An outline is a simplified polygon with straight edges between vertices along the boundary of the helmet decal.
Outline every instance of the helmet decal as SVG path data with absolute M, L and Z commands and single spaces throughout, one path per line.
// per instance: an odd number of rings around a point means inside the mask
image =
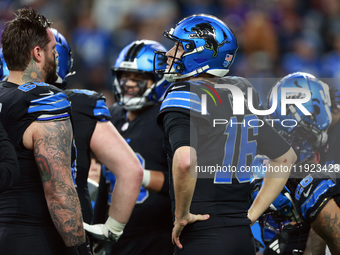
M 199 23 L 201 24 L 196 24 L 195 27 L 192 27 L 191 30 L 195 34 L 191 34 L 190 33 L 189 38 L 200 38 L 204 39 L 206 43 L 204 46 L 206 49 L 214 51 L 213 52 L 213 57 L 216 57 L 218 53 L 218 48 L 223 46 L 226 43 L 231 43 L 225 39 L 220 43 L 218 43 L 216 39 L 216 35 L 214 27 L 209 23 Z M 225 37 L 227 36 L 224 33 Z

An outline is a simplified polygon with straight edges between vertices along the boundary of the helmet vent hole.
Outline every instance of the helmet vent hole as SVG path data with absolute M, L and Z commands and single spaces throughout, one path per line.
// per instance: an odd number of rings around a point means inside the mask
M 316 116 L 317 115 L 321 114 L 320 113 L 320 108 L 316 105 L 313 106 Z

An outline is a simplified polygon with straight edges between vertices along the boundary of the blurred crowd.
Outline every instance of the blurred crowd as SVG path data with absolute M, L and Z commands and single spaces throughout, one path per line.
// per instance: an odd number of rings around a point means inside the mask
M 122 48 L 132 41 L 138 39 L 150 39 L 158 41 L 169 48 L 171 43 L 162 36 L 163 31 L 172 27 L 176 21 L 191 14 L 198 13 L 212 14 L 222 19 L 232 28 L 238 40 L 239 50 L 234 64 L 231 69 L 230 74 L 259 79 L 278 77 L 297 71 L 304 71 L 326 79 L 331 83 L 338 83 L 336 78 L 340 78 L 340 1 L 335 0 L 176 0 L 46 0 L 0 0 L 0 29 L 2 30 L 5 22 L 13 17 L 15 9 L 30 6 L 53 21 L 53 26 L 63 34 L 71 44 L 75 63 L 73 69 L 78 73 L 69 79 L 70 88 L 80 88 L 91 89 L 105 93 L 109 106 L 113 99 L 111 91 L 112 80 L 110 68 Z M 265 86 L 261 86 L 261 82 L 253 83 L 261 92 L 266 90 Z

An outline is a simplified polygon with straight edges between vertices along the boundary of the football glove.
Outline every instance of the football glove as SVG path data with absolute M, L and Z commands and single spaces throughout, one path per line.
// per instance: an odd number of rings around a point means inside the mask
M 119 237 L 122 235 L 125 224 L 122 224 L 115 220 L 111 217 L 109 217 L 106 222 L 105 224 L 100 224 L 90 225 L 84 222 L 83 224 L 86 231 L 89 236 L 93 239 L 94 247 L 94 253 L 98 252 L 106 247 L 110 244 L 118 241 Z

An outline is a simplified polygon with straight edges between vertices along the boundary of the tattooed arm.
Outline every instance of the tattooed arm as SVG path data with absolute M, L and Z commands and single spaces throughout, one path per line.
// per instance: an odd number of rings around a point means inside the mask
M 34 154 L 37 165 L 40 171 L 41 178 L 49 211 L 53 222 L 56 228 L 65 242 L 66 246 L 77 246 L 85 242 L 85 237 L 82 222 L 82 217 L 80 205 L 77 193 L 71 176 L 71 172 L 70 168 L 71 164 L 72 129 L 70 120 L 46 122 L 43 123 L 37 122 L 32 123 L 26 131 L 24 135 L 24 144 L 26 148 L 34 150 Z
M 332 254 L 340 254 L 340 208 L 332 197 L 327 203 L 324 207 L 319 214 L 311 224 L 311 226 L 317 235 L 318 235 L 325 241 L 329 248 Z
M 309 232 L 308 238 L 307 242 L 306 247 L 303 254 L 306 255 L 325 255 L 326 243 L 317 233 L 316 235 L 315 231 L 311 228 Z

